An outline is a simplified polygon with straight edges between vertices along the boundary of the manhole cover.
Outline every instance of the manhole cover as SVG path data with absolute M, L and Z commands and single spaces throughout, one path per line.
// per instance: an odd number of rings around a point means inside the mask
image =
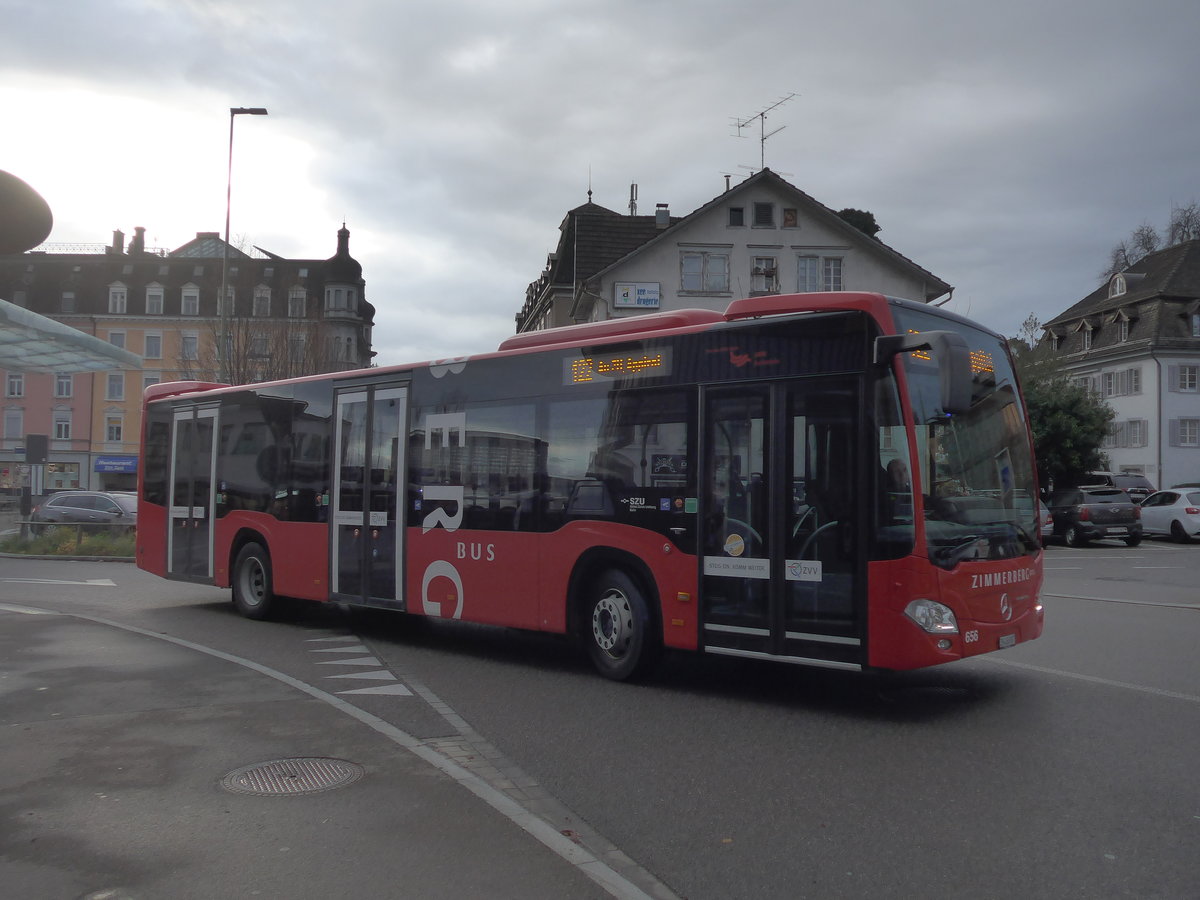
M 225 776 L 221 781 L 222 788 L 237 793 L 271 796 L 304 794 L 324 791 L 350 784 L 362 777 L 364 771 L 361 766 L 345 760 L 329 758 L 291 758 L 260 763 L 238 769 Z

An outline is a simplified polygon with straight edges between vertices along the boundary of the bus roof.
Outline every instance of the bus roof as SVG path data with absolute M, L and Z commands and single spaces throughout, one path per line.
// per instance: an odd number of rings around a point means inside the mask
M 537 350 L 615 343 L 658 334 L 700 331 L 719 324 L 765 317 L 855 310 L 868 313 L 885 325 L 890 318 L 888 303 L 908 303 L 873 292 L 838 291 L 755 296 L 731 301 L 724 312 L 706 309 L 687 309 L 631 316 L 517 334 L 502 341 L 497 350 L 462 357 L 461 361 L 484 359 L 503 354 L 517 354 Z M 446 363 L 452 360 L 428 360 L 369 369 L 316 374 L 256 384 L 255 389 L 277 383 L 295 383 L 333 378 L 351 378 L 382 374 L 388 371 L 401 372 Z M 210 391 L 241 390 L 246 387 L 199 381 L 181 381 L 151 385 L 145 389 L 142 401 L 146 403 L 176 395 Z

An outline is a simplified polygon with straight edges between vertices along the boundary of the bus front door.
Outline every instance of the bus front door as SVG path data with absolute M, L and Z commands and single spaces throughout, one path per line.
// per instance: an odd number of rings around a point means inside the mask
M 212 406 L 176 410 L 172 422 L 169 523 L 167 542 L 168 574 L 181 579 L 209 580 L 213 578 L 213 520 L 218 407 Z
M 860 670 L 864 660 L 865 602 L 864 569 L 859 534 L 862 517 L 862 379 L 833 375 L 786 382 L 706 389 L 704 412 L 704 477 L 702 481 L 702 643 L 706 652 L 783 660 L 835 668 Z
M 336 402 L 336 432 L 331 533 L 331 588 L 335 598 L 376 606 L 405 609 L 402 590 L 403 516 L 407 480 L 406 463 L 407 388 L 388 385 L 365 385 L 338 391 Z

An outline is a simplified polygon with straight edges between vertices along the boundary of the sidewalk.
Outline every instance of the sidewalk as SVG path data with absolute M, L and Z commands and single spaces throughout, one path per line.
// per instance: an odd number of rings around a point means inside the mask
M 554 852 L 554 835 L 539 834 L 545 823 L 514 818 L 490 789 L 452 763 L 433 764 L 405 747 L 403 732 L 389 733 L 269 673 L 145 634 L 70 615 L 30 614 L 16 606 L 0 606 L 0 879 L 5 897 L 124 899 L 237 897 L 298 898 L 593 898 L 646 896 L 617 879 L 603 887 L 612 871 L 586 853 Z

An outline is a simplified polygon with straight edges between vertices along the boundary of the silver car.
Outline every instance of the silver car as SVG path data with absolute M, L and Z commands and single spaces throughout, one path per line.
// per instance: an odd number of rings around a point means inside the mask
M 137 513 L 137 494 L 133 492 L 101 492 L 77 490 L 54 492 L 32 509 L 29 521 L 35 523 L 33 530 L 38 533 L 46 526 L 56 524 L 112 525 L 118 530 L 132 531 L 136 527 Z
M 1173 489 L 1156 492 L 1147 497 L 1141 504 L 1141 514 L 1143 529 L 1146 534 L 1168 535 L 1177 542 L 1186 543 L 1200 537 L 1200 489 L 1184 490 Z

